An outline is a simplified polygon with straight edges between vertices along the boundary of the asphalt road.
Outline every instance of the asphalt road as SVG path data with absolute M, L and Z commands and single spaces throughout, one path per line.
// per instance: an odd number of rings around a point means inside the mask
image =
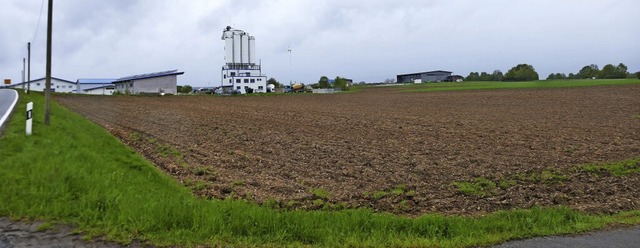
M 0 129 L 1 131 L 4 126 L 6 121 L 7 121 L 10 114 L 17 101 L 18 97 L 17 91 L 8 89 L 0 89 Z
M 541 237 L 523 240 L 509 242 L 493 247 L 496 248 L 563 248 L 567 247 L 584 248 L 601 248 L 599 247 L 615 248 L 640 247 L 640 226 L 626 228 L 585 234 L 566 236 L 561 236 Z

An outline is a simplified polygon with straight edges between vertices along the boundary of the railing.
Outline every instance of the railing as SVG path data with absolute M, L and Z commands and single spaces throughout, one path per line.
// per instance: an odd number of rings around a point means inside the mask
M 227 65 L 223 66 L 223 70 L 260 70 L 261 65 L 243 64 L 225 64 Z

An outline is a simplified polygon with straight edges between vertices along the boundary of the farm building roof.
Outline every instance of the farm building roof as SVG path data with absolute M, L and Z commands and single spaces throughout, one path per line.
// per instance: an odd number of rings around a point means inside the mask
M 109 84 L 115 81 L 117 79 L 109 78 L 86 78 L 82 79 L 78 79 L 77 82 L 79 84 Z
M 113 84 L 109 84 L 109 85 L 98 86 L 96 87 L 85 89 L 82 90 L 87 91 L 98 89 L 104 88 L 115 87 Z
M 26 84 L 30 82 L 35 82 L 39 81 L 44 80 L 47 78 L 45 77 L 41 77 L 43 78 L 34 79 L 30 81 L 24 82 L 24 83 L 22 82 L 8 86 L 11 87 L 19 85 Z M 51 77 L 51 79 L 53 79 L 64 82 L 74 84 L 76 84 L 76 82 L 73 82 L 68 80 L 62 79 L 55 77 Z
M 167 76 L 184 74 L 184 72 L 180 72 L 177 70 L 172 70 L 168 71 L 156 72 L 152 73 L 142 74 L 130 76 L 120 78 L 112 82 L 114 83 L 118 83 L 126 81 L 136 80 L 152 78 Z
M 439 70 L 434 70 L 436 71 L 419 72 L 415 73 L 399 74 L 398 76 L 414 75 L 419 74 L 424 74 L 441 73 L 453 73 L 449 71 Z

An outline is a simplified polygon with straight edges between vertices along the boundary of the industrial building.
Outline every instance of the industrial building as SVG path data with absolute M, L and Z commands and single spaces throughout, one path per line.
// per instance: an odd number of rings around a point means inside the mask
M 54 77 L 51 77 L 51 92 L 64 93 L 76 93 L 76 89 L 77 87 L 75 82 Z M 25 89 L 29 88 L 31 91 L 44 92 L 46 87 L 46 78 L 40 78 L 38 79 L 32 80 L 29 82 L 20 83 L 10 86 L 10 88 L 17 89 Z
M 112 95 L 115 90 L 115 86 L 113 83 L 117 79 L 102 79 L 92 78 L 90 79 L 78 79 L 76 82 L 77 88 L 76 92 L 79 94 L 105 95 Z
M 130 76 L 117 79 L 112 83 L 115 85 L 115 91 L 124 94 L 177 94 L 177 76 L 185 73 L 177 70 L 172 70 L 170 71 L 166 71 Z
M 250 35 L 246 32 L 227 26 L 223 31 L 221 39 L 225 41 L 225 63 L 221 71 L 222 88 L 228 92 L 233 91 L 238 92 L 243 94 L 248 93 L 264 93 L 267 89 L 267 79 L 266 75 L 262 75 L 261 66 L 256 60 L 255 37 Z
M 452 72 L 440 70 L 424 72 L 397 75 L 397 83 L 413 83 L 417 80 L 420 80 L 422 82 L 441 82 L 445 81 L 448 77 L 452 76 Z

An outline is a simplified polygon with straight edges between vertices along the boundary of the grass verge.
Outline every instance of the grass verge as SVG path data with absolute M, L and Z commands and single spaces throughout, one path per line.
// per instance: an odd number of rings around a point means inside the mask
M 489 245 L 507 240 L 536 236 L 579 232 L 600 228 L 610 223 L 640 224 L 640 212 L 627 212 L 617 216 L 588 215 L 562 207 L 546 209 L 538 208 L 497 212 L 483 217 L 447 217 L 437 214 L 425 215 L 414 219 L 387 214 L 376 213 L 366 209 L 335 211 L 290 211 L 261 207 L 247 201 L 197 199 L 188 191 L 100 127 L 54 103 L 52 107 L 51 126 L 43 125 L 43 96 L 36 93 L 29 95 L 21 94 L 19 104 L 0 141 L 0 215 L 18 219 L 35 219 L 73 225 L 89 238 L 100 237 L 126 244 L 136 239 L 163 246 L 190 246 L 203 245 L 226 246 L 248 246 L 387 247 L 460 247 Z M 34 134 L 28 138 L 24 134 L 24 113 L 27 101 L 34 101 Z
M 406 92 L 420 92 L 443 91 L 476 90 L 514 89 L 532 89 L 555 88 L 578 87 L 583 87 L 607 85 L 615 85 L 640 84 L 640 80 L 636 79 L 603 79 L 601 80 L 546 80 L 522 82 L 466 82 L 456 83 L 458 82 L 440 83 L 408 84 L 403 86 Z

